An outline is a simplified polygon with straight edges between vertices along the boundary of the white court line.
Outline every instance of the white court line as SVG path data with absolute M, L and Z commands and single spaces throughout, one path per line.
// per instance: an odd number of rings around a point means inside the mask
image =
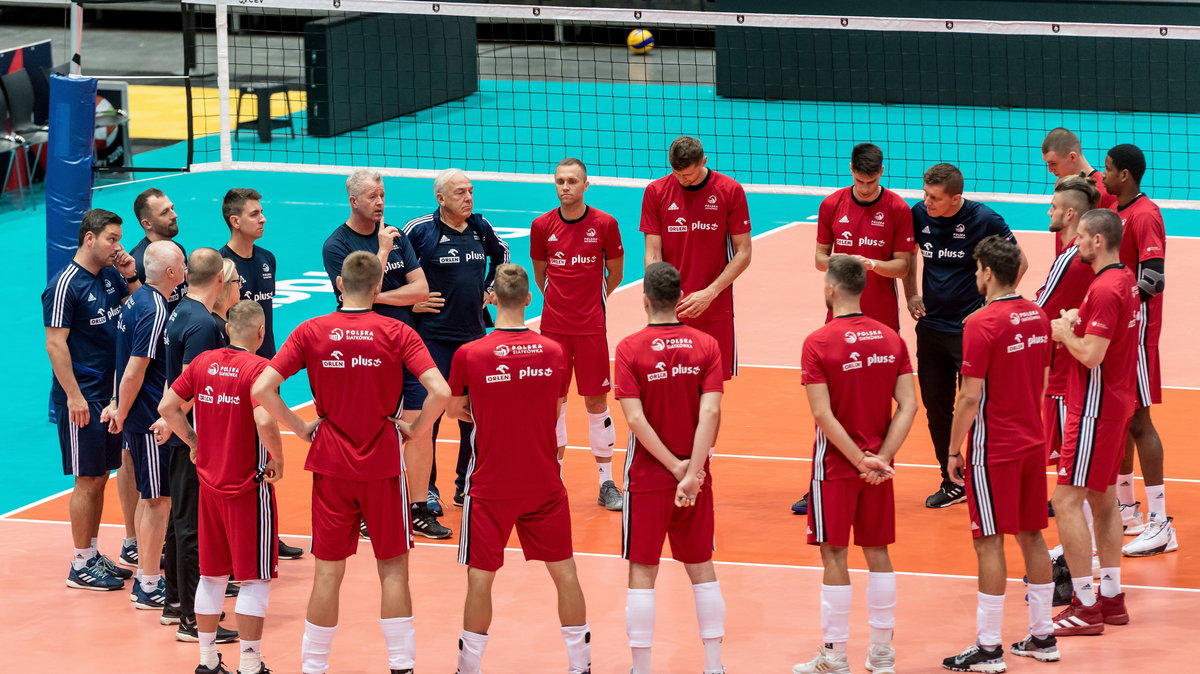
M 818 566 L 713 560 L 715 565 L 722 566 L 807 571 L 823 571 L 823 567 Z M 902 576 L 960 580 L 976 580 L 976 576 L 959 574 L 946 574 L 925 572 L 895 571 L 897 575 Z M 1171 592 L 1200 593 L 1200 588 L 1135 585 L 1123 584 L 1123 588 Z M 55 520 L 16 518 L 10 518 L 4 521 L 38 524 L 53 524 L 66 525 L 70 522 Z M 622 559 L 620 555 L 611 553 L 576 552 L 572 554 L 577 557 L 586 557 L 606 559 Z M 454 548 L 458 545 L 454 543 L 434 543 L 419 541 L 414 541 L 415 546 L 434 548 Z M 280 533 L 281 537 L 311 540 L 312 535 Z M 505 547 L 506 552 L 524 552 L 520 547 Z M 123 525 L 103 523 L 102 527 L 123 528 Z M 850 569 L 850 573 L 868 573 L 868 569 Z M 1007 578 L 1009 583 L 1023 583 L 1023 579 Z M 369 539 L 359 539 L 360 543 L 370 543 Z M 669 558 L 660 558 L 665 562 L 674 561 Z

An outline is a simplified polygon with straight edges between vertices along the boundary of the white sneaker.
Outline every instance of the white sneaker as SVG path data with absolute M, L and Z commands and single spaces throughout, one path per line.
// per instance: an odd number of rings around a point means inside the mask
M 829 650 L 822 647 L 817 656 L 809 662 L 797 664 L 792 669 L 793 674 L 851 674 L 846 653 Z
M 1152 556 L 1174 551 L 1178 549 L 1176 534 L 1173 525 L 1173 518 L 1168 517 L 1164 520 L 1159 520 L 1152 513 L 1145 529 L 1138 537 L 1124 546 L 1121 550 L 1125 556 L 1136 557 Z
M 892 647 L 872 644 L 868 650 L 865 666 L 866 670 L 878 674 L 895 674 L 895 649 Z
M 1143 519 L 1139 510 L 1140 502 L 1135 502 L 1131 504 L 1119 504 L 1120 513 L 1124 530 L 1124 536 L 1137 536 L 1146 530 L 1147 524 Z

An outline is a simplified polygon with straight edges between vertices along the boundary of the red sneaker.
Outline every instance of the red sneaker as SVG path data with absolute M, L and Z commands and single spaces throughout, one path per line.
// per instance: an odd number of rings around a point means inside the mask
M 1104 623 L 1112 625 L 1123 625 L 1128 624 L 1130 620 L 1125 605 L 1125 593 L 1123 592 L 1111 597 L 1100 596 L 1099 601 Z
M 1098 635 L 1104 632 L 1104 615 L 1099 601 L 1091 606 L 1085 606 L 1080 603 L 1078 597 L 1074 597 L 1071 604 L 1054 618 L 1054 636 L 1059 637 L 1083 635 Z

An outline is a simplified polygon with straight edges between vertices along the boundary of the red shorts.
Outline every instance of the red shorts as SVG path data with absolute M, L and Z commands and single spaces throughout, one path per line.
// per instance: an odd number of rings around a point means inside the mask
M 715 338 L 720 348 L 724 370 L 724 379 L 728 380 L 737 374 L 737 358 L 736 339 L 734 321 L 732 317 L 713 320 L 706 320 L 702 317 L 698 319 L 680 318 L 682 322 Z
M 567 360 L 569 371 L 573 371 L 578 394 L 582 396 L 597 396 L 606 394 L 611 388 L 611 376 L 608 343 L 606 334 L 590 335 L 569 335 L 544 331 L 542 335 L 554 341 L 563 347 Z M 564 383 L 563 397 L 569 385 L 569 381 Z
M 532 561 L 558 562 L 571 558 L 573 553 L 569 502 L 565 488 L 556 492 L 531 497 L 527 496 L 510 499 L 487 499 L 469 496 L 465 499 L 459 547 L 458 562 L 486 571 L 497 571 L 503 564 L 504 552 L 514 525 L 526 560 Z
M 274 489 L 271 484 L 261 483 L 244 494 L 229 496 L 200 484 L 199 495 L 198 529 L 200 574 L 206 576 L 232 576 L 234 581 L 267 580 L 277 577 L 278 550 L 277 545 L 278 518 Z
M 698 564 L 711 560 L 715 549 L 714 520 L 711 480 L 706 479 L 694 506 L 678 507 L 674 505 L 675 489 L 626 492 L 623 513 L 623 558 L 635 563 L 647 565 L 658 565 L 662 556 L 664 540 L 670 539 L 671 557 L 684 564 Z
M 854 529 L 854 544 L 861 547 L 880 547 L 895 543 L 895 513 L 893 480 L 888 480 L 878 485 L 871 485 L 858 477 L 811 481 L 809 500 L 807 542 L 811 545 L 827 544 L 839 547 L 848 547 L 850 543 L 850 529 Z
M 413 546 L 409 505 L 403 476 L 367 481 L 346 480 L 314 472 L 312 492 L 312 553 L 316 558 L 328 561 L 340 561 L 356 553 L 362 521 L 366 523 L 376 559 L 389 559 L 408 552 Z
M 1068 413 L 1060 459 L 1057 484 L 1085 487 L 1102 493 L 1116 484 L 1119 468 L 1125 452 L 1126 440 L 1130 419 L 1121 419 L 1082 417 L 1073 413 Z
M 1139 344 L 1137 351 L 1137 400 L 1136 404 L 1138 408 L 1148 407 L 1153 404 L 1162 404 L 1161 370 L 1158 344 L 1150 345 Z
M 1043 407 L 1043 418 L 1045 433 L 1045 465 L 1057 467 L 1060 455 L 1067 414 L 1066 404 L 1063 396 L 1045 396 Z
M 1022 531 L 1040 531 L 1048 526 L 1047 494 L 1045 464 L 1040 450 L 1035 450 L 1022 458 L 992 463 L 980 466 L 968 465 L 965 471 L 965 489 L 969 512 L 972 536 L 976 538 L 1000 534 L 1016 535 Z

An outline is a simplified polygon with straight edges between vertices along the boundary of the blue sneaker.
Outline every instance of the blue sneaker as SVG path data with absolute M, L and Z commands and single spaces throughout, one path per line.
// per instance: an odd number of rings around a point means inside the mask
M 806 515 L 808 512 L 808 504 L 809 494 L 805 494 L 800 500 L 794 503 L 791 507 L 792 513 L 800 515 Z
M 165 596 L 165 584 L 164 580 L 160 578 L 157 585 L 153 590 L 148 592 L 143 589 L 140 581 L 134 583 L 134 590 L 132 594 L 137 597 L 133 603 L 134 608 L 142 610 L 156 610 L 161 612 L 166 605 Z
M 99 591 L 110 591 L 119 590 L 124 587 L 123 581 L 107 572 L 104 568 L 94 563 L 94 558 L 81 569 L 75 569 L 73 564 L 70 568 L 69 574 L 65 584 L 72 588 Z
M 133 570 L 119 566 L 104 554 L 98 553 L 91 561 L 105 569 L 111 575 L 123 580 L 130 580 L 133 576 Z
M 431 490 L 427 492 L 427 497 L 426 504 L 430 514 L 434 517 L 442 517 L 444 514 L 439 495 Z
M 118 561 L 123 565 L 136 568 L 138 565 L 138 553 L 136 539 L 134 542 L 128 545 L 123 545 Z

